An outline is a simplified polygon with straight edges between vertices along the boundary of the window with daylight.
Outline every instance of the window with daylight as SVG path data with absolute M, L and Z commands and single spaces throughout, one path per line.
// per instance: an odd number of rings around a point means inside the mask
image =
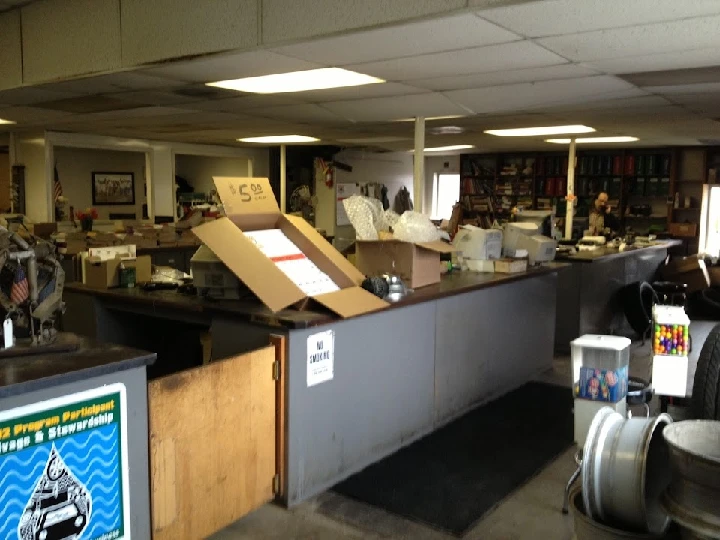
M 458 201 L 460 190 L 460 174 L 455 174 L 435 173 L 433 181 L 432 206 L 431 219 L 450 219 L 454 204 Z

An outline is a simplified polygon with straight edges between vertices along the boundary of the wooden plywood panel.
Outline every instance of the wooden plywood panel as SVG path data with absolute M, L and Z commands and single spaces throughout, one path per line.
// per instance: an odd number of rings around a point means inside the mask
M 152 381 L 148 385 L 153 536 L 155 540 L 174 540 L 203 538 L 228 525 L 272 498 L 276 461 L 276 387 L 273 378 L 274 346 L 262 349 Z

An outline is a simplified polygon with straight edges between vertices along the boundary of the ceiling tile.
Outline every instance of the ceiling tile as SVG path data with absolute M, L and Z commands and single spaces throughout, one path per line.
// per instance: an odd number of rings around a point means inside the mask
M 602 96 L 610 97 L 629 97 L 646 94 L 626 82 L 611 76 L 596 76 L 590 77 L 533 83 L 525 83 L 484 88 L 450 91 L 444 93 L 452 100 L 478 113 L 487 113 L 505 111 L 531 110 L 538 107 L 571 102 L 581 102 Z
M 142 73 L 191 82 L 210 82 L 231 79 L 313 69 L 324 66 L 314 62 L 309 62 L 263 50 L 231 54 L 214 55 L 184 62 L 176 62 L 144 70 Z
M 440 91 L 447 90 L 477 88 L 516 83 L 575 78 L 594 75 L 598 73 L 591 69 L 572 64 L 565 64 L 540 68 L 534 68 L 478 74 L 412 80 L 412 85 L 417 87 Z
M 431 116 L 460 115 L 468 114 L 466 110 L 457 105 L 441 94 L 437 93 L 428 93 L 405 96 L 330 102 L 321 104 L 327 109 L 349 120 L 359 122 L 387 121 L 420 115 Z
M 298 99 L 296 94 L 279 94 L 275 95 L 255 94 L 243 94 L 238 97 L 195 102 L 184 105 L 185 108 L 200 110 L 235 112 L 250 112 L 256 109 L 286 105 L 300 104 L 304 102 Z
M 350 69 L 388 80 L 403 81 L 415 79 L 422 79 L 461 75 L 469 73 L 481 73 L 557 65 L 567 63 L 563 58 L 529 41 L 511 43 L 433 54 L 369 63 L 350 65 Z
M 376 61 L 407 56 L 413 56 L 514 41 L 521 39 L 517 35 L 484 20 L 470 13 L 354 33 L 276 48 L 276 52 L 309 61 L 318 62 L 329 65 L 343 65 Z
M 47 90 L 39 88 L 24 87 L 0 91 L 0 101 L 12 105 L 30 105 L 43 102 L 60 100 L 75 97 L 79 94 Z
M 607 73 L 616 74 L 648 72 L 666 70 L 673 70 L 689 68 L 696 68 L 719 65 L 720 60 L 717 47 L 706 48 L 684 51 L 642 55 L 592 61 L 583 63 L 586 67 Z
M 185 95 L 179 95 L 175 93 L 154 91 L 133 91 L 114 94 L 110 94 L 113 98 L 130 103 L 142 104 L 156 106 L 169 106 L 189 103 L 198 99 Z
M 395 83 L 385 83 L 383 84 L 373 84 L 360 86 L 330 89 L 310 91 L 297 94 L 298 98 L 310 102 L 342 101 L 345 100 L 395 96 L 402 95 L 408 95 L 428 92 L 428 90 L 405 84 Z
M 720 3 L 716 0 L 694 0 L 690 2 L 680 2 L 676 0 L 547 0 L 481 11 L 480 16 L 527 37 L 540 37 L 567 34 L 569 28 L 574 33 L 677 20 L 710 15 L 720 14 Z
M 294 122 L 309 123 L 344 123 L 348 120 L 319 105 L 315 104 L 300 104 L 298 105 L 291 105 L 257 109 L 252 111 L 253 115 Z
M 678 94 L 711 94 L 720 95 L 720 82 L 716 82 L 712 83 L 703 83 L 682 85 L 654 86 L 644 87 L 644 90 L 652 93 L 671 96 Z
M 19 106 L 4 109 L 0 109 L 0 116 L 4 119 L 14 121 L 18 123 L 20 127 L 27 124 L 35 124 L 52 121 L 56 119 L 63 118 L 71 113 L 31 107 Z
M 678 86 L 703 83 L 713 83 L 720 82 L 720 66 L 684 69 L 668 70 L 648 72 L 632 73 L 619 76 L 624 80 L 641 87 L 665 86 L 678 85 Z
M 537 39 L 539 44 L 573 61 L 588 62 L 605 59 L 626 57 L 632 55 L 646 55 L 711 47 L 717 44 L 717 30 L 720 26 L 720 15 L 700 18 L 686 19 L 670 22 L 573 34 Z

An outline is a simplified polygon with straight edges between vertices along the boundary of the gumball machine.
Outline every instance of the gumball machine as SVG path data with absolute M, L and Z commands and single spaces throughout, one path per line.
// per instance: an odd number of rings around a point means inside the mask
M 688 367 L 688 355 L 690 351 L 689 318 L 681 305 L 657 305 L 653 306 L 653 331 L 652 335 L 653 365 L 652 384 L 655 393 L 664 396 L 685 397 L 687 389 Z
M 628 376 L 631 340 L 625 337 L 605 335 L 584 335 L 571 342 L 574 403 L 575 439 L 579 446 L 583 445 L 591 422 L 597 412 L 607 405 L 624 416 L 626 415 L 626 398 L 628 391 Z

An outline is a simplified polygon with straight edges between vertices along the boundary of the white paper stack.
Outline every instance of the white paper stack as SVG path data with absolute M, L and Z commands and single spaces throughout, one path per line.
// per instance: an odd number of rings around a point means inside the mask
M 275 263 L 278 268 L 301 290 L 308 296 L 313 296 L 338 291 L 338 287 L 327 274 L 323 272 L 279 229 L 257 230 L 243 233 L 251 239 L 262 252 Z

